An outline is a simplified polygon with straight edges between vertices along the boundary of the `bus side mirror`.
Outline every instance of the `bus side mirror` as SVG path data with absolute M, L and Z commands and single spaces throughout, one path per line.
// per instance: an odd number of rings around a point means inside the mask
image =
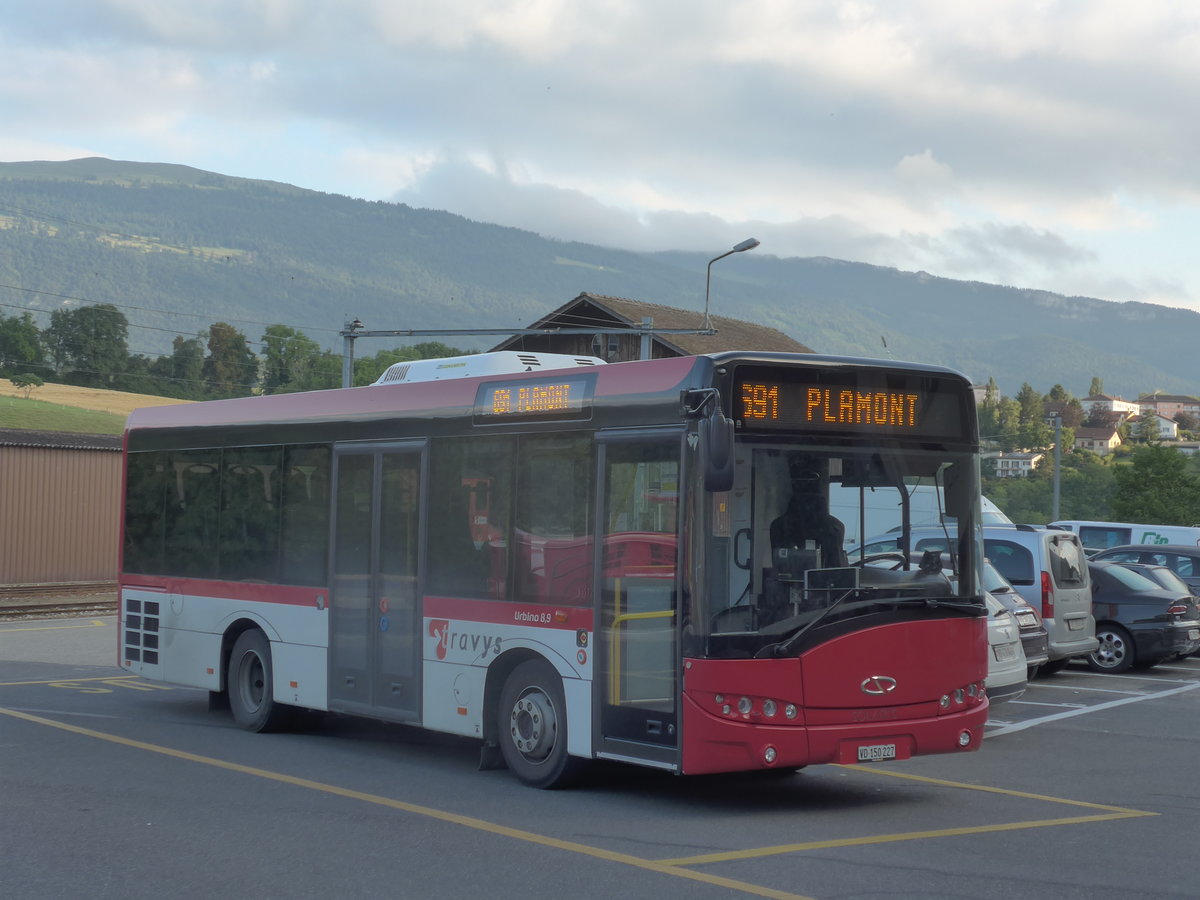
M 968 494 L 970 482 L 965 476 L 960 464 L 954 464 L 946 468 L 944 476 L 945 509 L 942 513 L 949 514 L 952 509 L 955 515 L 959 515 L 959 511 L 970 501 Z
M 703 452 L 705 489 L 711 492 L 724 492 L 732 489 L 734 481 L 734 433 L 732 421 L 724 416 L 718 405 L 714 404 L 712 411 L 699 421 L 699 434 Z

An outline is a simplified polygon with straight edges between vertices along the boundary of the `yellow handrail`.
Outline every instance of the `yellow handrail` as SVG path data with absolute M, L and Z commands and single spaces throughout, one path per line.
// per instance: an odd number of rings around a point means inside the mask
M 609 689 L 610 703 L 615 706 L 621 703 L 620 690 L 621 643 L 617 635 L 620 626 L 630 621 L 663 618 L 673 618 L 675 614 L 674 610 L 657 611 L 621 614 L 614 617 L 611 627 L 612 636 L 609 642 L 610 660 L 610 685 Z M 619 585 L 617 589 L 619 599 Z

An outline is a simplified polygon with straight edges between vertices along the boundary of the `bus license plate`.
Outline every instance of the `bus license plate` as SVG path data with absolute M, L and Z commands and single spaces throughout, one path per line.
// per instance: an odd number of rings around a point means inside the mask
M 883 744 L 860 746 L 858 748 L 858 761 L 876 761 L 896 758 L 896 746 L 893 742 L 892 744 Z
M 1200 629 L 1189 629 L 1188 634 L 1188 640 L 1200 640 Z

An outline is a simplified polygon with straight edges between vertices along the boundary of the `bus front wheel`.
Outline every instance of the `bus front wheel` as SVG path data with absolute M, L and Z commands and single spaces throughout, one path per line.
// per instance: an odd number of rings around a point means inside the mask
M 290 708 L 273 701 L 273 681 L 270 643 L 263 632 L 253 628 L 242 633 L 236 640 L 229 660 L 227 682 L 230 709 L 237 724 L 244 729 L 253 732 L 268 732 L 281 729 L 289 718 Z
M 558 673 L 545 660 L 535 659 L 520 663 L 508 676 L 501 691 L 497 722 L 500 747 L 506 764 L 516 777 L 528 785 L 539 788 L 563 788 L 576 779 L 583 762 L 567 753 L 567 720 L 564 691 Z

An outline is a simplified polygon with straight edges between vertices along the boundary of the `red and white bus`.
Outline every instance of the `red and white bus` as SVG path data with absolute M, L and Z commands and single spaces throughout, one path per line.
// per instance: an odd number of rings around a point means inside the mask
M 970 383 L 952 370 L 853 358 L 733 352 L 613 364 L 544 354 L 503 354 L 394 367 L 373 386 L 136 410 L 127 423 L 119 660 L 125 669 L 151 679 L 206 689 L 227 700 L 237 723 L 255 732 L 283 727 L 297 706 L 408 723 L 481 740 L 483 766 L 506 765 L 520 780 L 541 788 L 566 784 L 587 759 L 605 758 L 690 774 L 874 761 L 979 749 L 987 716 L 985 611 L 977 571 L 981 555 L 977 425 Z M 956 578 L 900 555 L 847 565 L 838 522 L 827 513 L 831 484 L 873 500 L 889 495 L 903 515 L 917 485 L 937 485 L 956 528 Z

